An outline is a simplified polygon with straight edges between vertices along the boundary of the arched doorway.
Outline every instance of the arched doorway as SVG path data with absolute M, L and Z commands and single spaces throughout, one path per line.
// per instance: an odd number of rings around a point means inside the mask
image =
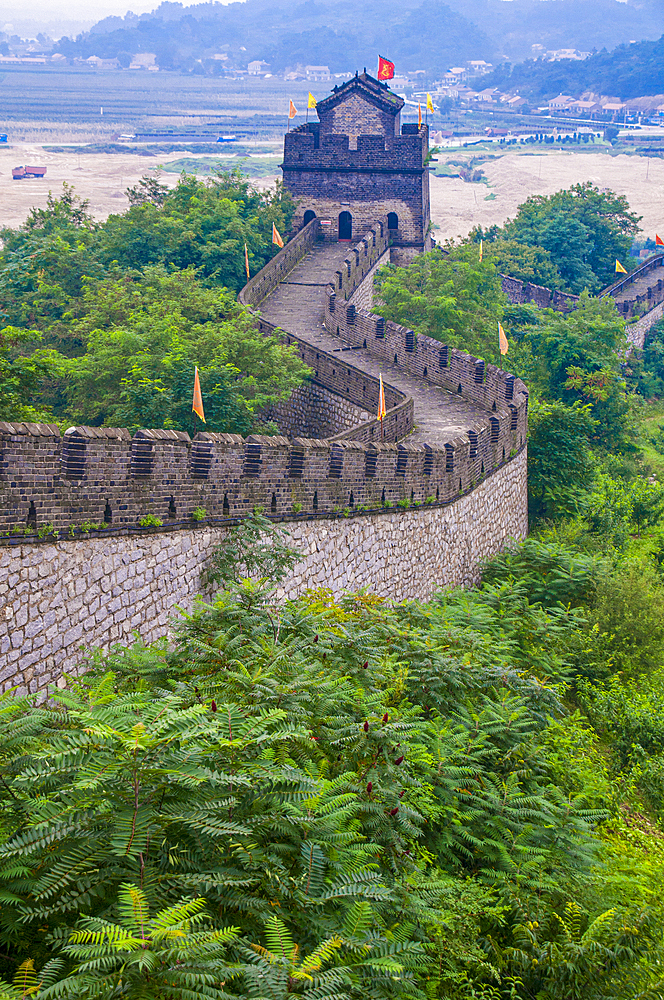
M 316 218 L 316 213 L 312 210 L 308 210 L 304 212 L 303 222 L 304 227 L 311 221 Z
M 398 218 L 397 214 L 393 212 L 388 212 L 387 218 L 388 230 L 397 230 L 399 226 L 398 225 Z
M 352 217 L 351 213 L 347 211 L 344 211 L 339 214 L 338 221 L 338 240 L 352 240 Z

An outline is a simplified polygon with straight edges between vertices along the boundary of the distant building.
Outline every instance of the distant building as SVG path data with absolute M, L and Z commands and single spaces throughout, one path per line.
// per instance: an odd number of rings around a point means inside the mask
M 263 75 L 270 70 L 270 64 L 267 63 L 261 60 L 254 60 L 249 62 L 247 68 L 248 74 L 256 76 Z
M 516 95 L 505 99 L 503 103 L 508 107 L 514 110 L 518 110 L 524 107 L 528 103 L 525 98 L 518 95 Z
M 589 57 L 591 53 L 588 51 L 581 51 L 574 49 L 563 48 L 565 49 L 551 50 L 547 50 L 545 58 L 549 61 L 576 60 L 584 60 Z
M 548 104 L 549 110 L 556 111 L 569 110 L 570 105 L 574 104 L 574 98 L 568 95 L 560 94 L 559 96 L 549 101 Z
M 597 102 L 590 100 L 585 101 L 581 100 L 576 100 L 569 107 L 570 111 L 575 114 L 591 114 L 600 113 L 602 109 L 601 105 Z
M 487 88 L 476 93 L 474 100 L 475 100 L 481 103 L 492 103 L 495 101 L 499 94 L 496 88 Z
M 444 86 L 453 86 L 464 82 L 466 78 L 467 72 L 465 68 L 461 67 L 453 67 L 443 75 L 442 81 Z
M 493 69 L 493 65 L 483 60 L 472 60 L 467 63 L 468 72 L 477 75 L 484 75 L 488 73 Z
M 332 78 L 328 66 L 323 66 L 307 65 L 305 68 L 305 76 L 308 82 L 328 82 Z
M 129 69 L 142 69 L 155 71 L 159 68 L 156 64 L 156 53 L 143 52 L 134 54 L 130 63 Z
M 92 68 L 103 69 L 115 69 L 119 68 L 119 63 L 117 59 L 103 59 L 95 55 L 92 55 L 83 61 Z

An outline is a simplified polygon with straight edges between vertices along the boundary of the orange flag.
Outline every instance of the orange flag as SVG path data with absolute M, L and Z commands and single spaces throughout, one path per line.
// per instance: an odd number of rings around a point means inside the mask
M 248 282 L 250 279 L 250 272 L 248 256 L 248 250 L 246 242 L 244 247 L 245 265 L 246 275 Z
M 283 239 L 279 233 L 273 221 L 272 234 L 272 242 L 281 248 L 285 247 Z
M 422 115 L 421 104 L 418 104 L 418 127 L 421 127 L 422 123 Z
M 199 378 L 198 369 L 199 368 L 195 367 L 194 387 L 193 392 L 192 412 L 195 412 L 205 424 L 205 420 L 202 397 Z
M 378 407 L 377 417 L 381 422 L 386 414 L 386 410 L 384 388 L 382 377 L 382 374 L 379 374 L 379 384 Z
M 615 273 L 623 273 L 627 274 L 628 272 L 620 262 L 617 258 L 615 264 Z
M 660 246 L 664 246 L 664 240 L 662 240 L 656 233 L 656 237 L 655 241 L 656 245 Z
M 289 111 L 288 116 L 289 120 L 293 119 L 298 113 L 296 108 L 292 100 L 289 100 Z
M 498 324 L 499 342 L 500 351 L 501 355 L 506 355 L 508 352 L 508 341 L 501 324 L 500 321 Z

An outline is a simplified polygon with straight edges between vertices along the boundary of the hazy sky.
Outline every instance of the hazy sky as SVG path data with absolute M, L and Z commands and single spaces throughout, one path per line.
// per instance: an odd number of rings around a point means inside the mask
M 31 0 L 30 4 L 19 5 L 0 0 L 0 30 L 6 30 L 10 24 L 14 32 L 24 37 L 43 31 L 57 35 L 79 31 L 90 26 L 108 15 L 117 15 L 124 16 L 129 9 L 138 14 L 154 10 L 159 4 L 160 0 Z M 220 0 L 225 3 L 232 0 Z M 185 1 L 184 6 L 191 5 Z

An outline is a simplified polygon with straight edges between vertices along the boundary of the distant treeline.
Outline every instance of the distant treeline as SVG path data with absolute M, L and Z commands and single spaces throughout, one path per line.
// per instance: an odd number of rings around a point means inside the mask
M 136 53 L 154 52 L 158 68 L 205 74 L 222 74 L 230 69 L 246 68 L 251 60 L 263 60 L 274 73 L 299 65 L 324 65 L 339 73 L 373 67 L 379 51 L 395 61 L 398 72 L 422 69 L 431 79 L 471 59 L 484 59 L 493 63 L 527 58 L 535 43 L 550 49 L 573 47 L 587 51 L 613 47 L 632 38 L 657 38 L 662 28 L 656 0 L 647 0 L 638 7 L 612 0 L 559 0 L 544 5 L 540 0 L 513 0 L 508 5 L 500 0 L 430 0 L 367 0 L 363 3 L 345 5 L 326 0 L 309 0 L 296 6 L 281 0 L 248 0 L 235 4 L 203 3 L 184 8 L 179 3 L 163 2 L 153 13 L 106 18 L 76 39 L 62 38 L 54 49 L 71 58 L 115 58 L 125 67 Z
M 638 42 L 621 45 L 612 52 L 601 51 L 582 61 L 567 60 L 555 62 L 528 61 L 514 65 L 502 64 L 487 80 L 487 84 L 504 89 L 518 89 L 522 95 L 538 99 L 549 99 L 563 92 L 575 96 L 585 91 L 616 96 L 622 100 L 664 93 L 664 34 L 659 40 Z

